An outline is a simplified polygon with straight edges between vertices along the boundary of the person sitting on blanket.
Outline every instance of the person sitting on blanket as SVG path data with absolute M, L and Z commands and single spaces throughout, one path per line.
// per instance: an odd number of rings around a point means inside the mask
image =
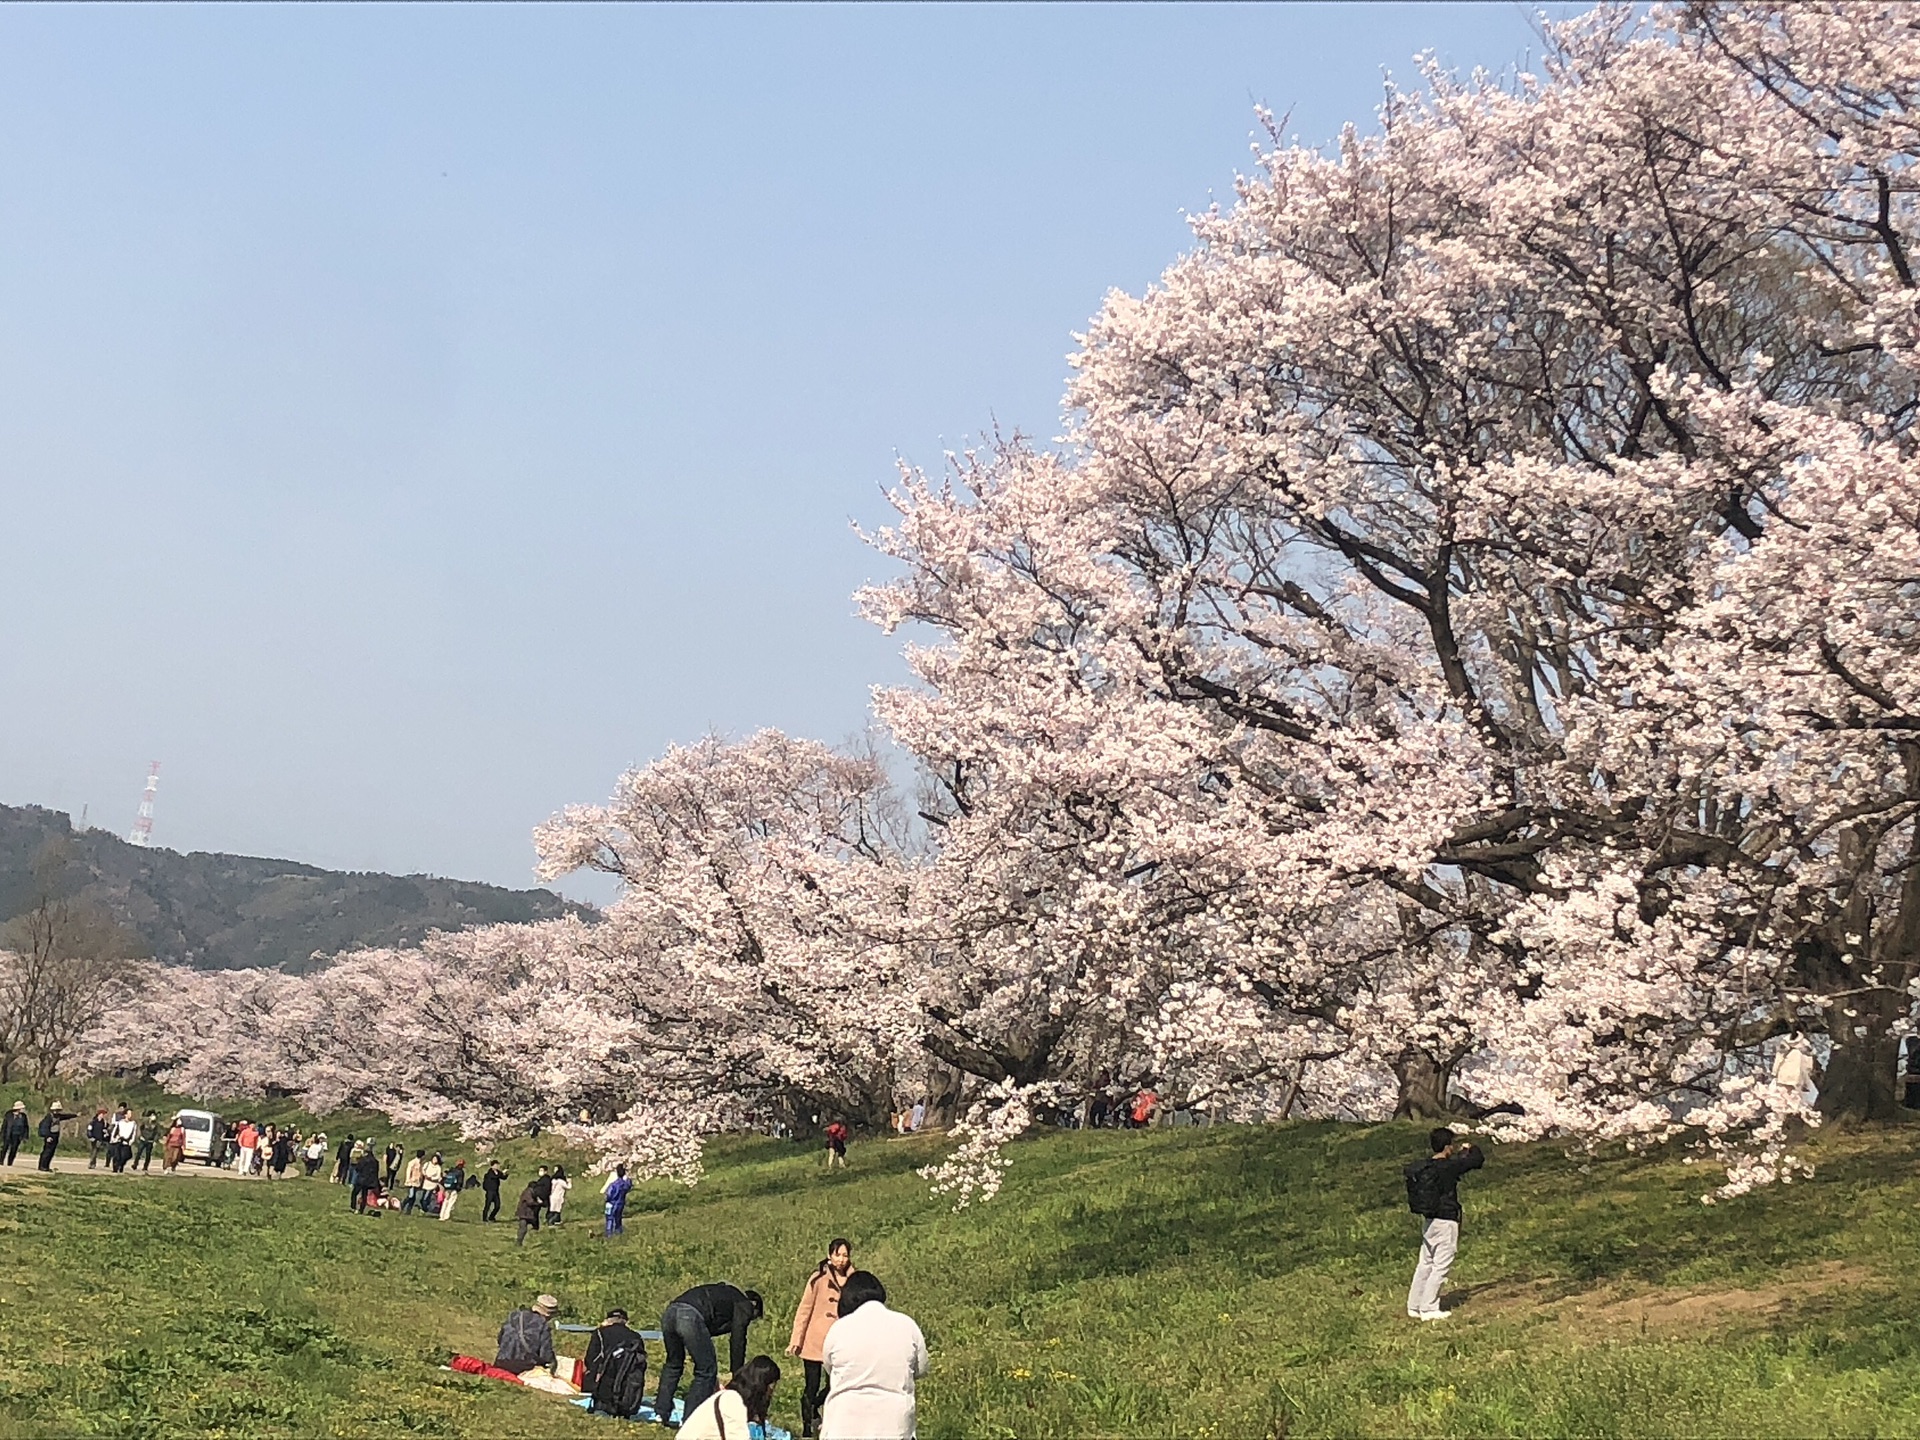
M 729 1385 L 687 1413 L 679 1432 L 681 1440 L 737 1440 L 749 1432 L 749 1424 L 766 1425 L 772 1392 L 781 1374 L 778 1364 L 767 1355 L 753 1357 L 732 1379 Z
M 641 1335 L 629 1328 L 625 1309 L 611 1308 L 588 1342 L 584 1363 L 583 1387 L 592 1397 L 594 1411 L 631 1419 L 635 1416 L 646 1397 L 647 1358 Z
M 497 1368 L 520 1375 L 536 1367 L 552 1368 L 557 1363 L 551 1321 L 558 1308 L 557 1297 L 544 1293 L 538 1296 L 531 1309 L 518 1309 L 508 1315 L 499 1333 L 499 1346 L 495 1364 Z

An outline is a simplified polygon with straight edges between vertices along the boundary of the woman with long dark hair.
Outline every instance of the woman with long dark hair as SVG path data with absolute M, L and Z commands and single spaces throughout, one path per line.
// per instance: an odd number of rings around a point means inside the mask
M 823 1348 L 829 1326 L 838 1318 L 842 1285 L 852 1270 L 850 1243 L 845 1237 L 831 1240 L 827 1253 L 807 1282 L 796 1312 L 788 1355 L 802 1358 L 805 1378 L 801 1405 L 802 1437 L 814 1437 L 825 1392 L 823 1381 Z
M 686 1416 L 679 1430 L 680 1440 L 748 1440 L 750 1424 L 766 1425 L 774 1388 L 782 1373 L 772 1357 L 761 1355 L 750 1359 L 732 1379 L 728 1386 L 704 1401 Z

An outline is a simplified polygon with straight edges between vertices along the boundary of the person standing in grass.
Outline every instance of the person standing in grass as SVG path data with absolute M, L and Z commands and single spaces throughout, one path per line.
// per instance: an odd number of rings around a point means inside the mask
M 567 1177 L 564 1166 L 556 1166 L 549 1185 L 549 1197 L 547 1203 L 548 1220 L 551 1225 L 556 1227 L 561 1224 L 563 1211 L 567 1195 L 573 1184 Z
M 919 1325 L 908 1316 L 887 1308 L 885 1286 L 870 1272 L 856 1271 L 848 1276 L 840 1292 L 839 1317 L 826 1335 L 823 1352 L 830 1385 L 821 1415 L 820 1440 L 912 1440 L 916 1432 L 916 1382 L 928 1372 L 927 1346 Z
M 750 1433 L 749 1425 L 766 1426 L 773 1391 L 781 1375 L 778 1365 L 770 1356 L 760 1355 L 750 1360 L 733 1375 L 727 1387 L 716 1392 L 699 1406 L 687 1408 L 679 1434 L 683 1440 L 734 1440 Z
M 384 1187 L 389 1191 L 395 1188 L 401 1165 L 405 1157 L 403 1148 L 396 1139 L 389 1141 L 384 1152 Z
M 440 1190 L 444 1172 L 440 1152 L 434 1152 L 421 1166 L 421 1197 L 419 1213 L 428 1214 L 437 1214 L 439 1201 L 435 1198 Z
M 536 1187 L 537 1182 L 530 1182 L 522 1191 L 516 1206 L 516 1220 L 518 1224 L 516 1244 L 522 1247 L 529 1230 L 538 1232 L 542 1208 Z
M 806 1283 L 797 1309 L 787 1355 L 802 1358 L 804 1369 L 804 1387 L 801 1403 L 802 1437 L 815 1436 L 824 1395 L 823 1346 L 830 1328 L 838 1317 L 842 1288 L 852 1271 L 850 1241 L 838 1237 L 831 1241 L 826 1255 Z
M 0 1160 L 7 1166 L 11 1167 L 21 1146 L 27 1139 L 31 1128 L 25 1101 L 16 1101 L 5 1117 L 4 1128 L 0 1128 Z
M 355 1145 L 355 1136 L 350 1133 L 339 1143 L 335 1153 L 335 1167 L 331 1178 L 333 1183 L 347 1183 L 349 1166 Z
M 1470 1143 L 1458 1141 L 1453 1130 L 1440 1126 L 1429 1133 L 1429 1158 L 1408 1164 L 1404 1170 L 1410 1210 L 1426 1219 L 1418 1265 L 1408 1295 L 1407 1316 L 1423 1321 L 1445 1320 L 1449 1314 L 1439 1307 L 1439 1297 L 1456 1253 L 1462 1212 L 1457 1192 L 1459 1178 L 1485 1164 L 1484 1154 Z
M 616 1165 L 614 1174 L 603 1188 L 605 1227 L 603 1239 L 624 1233 L 623 1224 L 625 1203 L 633 1187 L 633 1181 L 628 1177 L 626 1164 L 622 1163 Z
M 377 1195 L 379 1182 L 379 1158 L 370 1145 L 360 1149 L 353 1160 L 351 1179 L 350 1208 L 356 1213 L 367 1213 L 372 1197 Z
M 714 1339 L 723 1332 L 729 1336 L 729 1370 L 737 1374 L 746 1362 L 748 1326 L 765 1313 L 761 1295 L 724 1283 L 711 1283 L 685 1291 L 664 1309 L 661 1326 L 665 1357 L 654 1409 L 662 1418 L 670 1416 L 675 1394 L 690 1357 L 695 1375 L 685 1400 L 685 1414 L 689 1416 L 718 1388 L 718 1365 Z
M 406 1190 L 401 1207 L 402 1214 L 411 1213 L 421 1200 L 425 1160 L 425 1150 L 416 1150 L 415 1156 L 407 1163 L 404 1179 Z
M 481 1183 L 484 1199 L 482 1217 L 483 1222 L 490 1223 L 498 1218 L 501 1206 L 500 1191 L 507 1174 L 496 1161 L 489 1161 L 487 1169 L 481 1178 Z

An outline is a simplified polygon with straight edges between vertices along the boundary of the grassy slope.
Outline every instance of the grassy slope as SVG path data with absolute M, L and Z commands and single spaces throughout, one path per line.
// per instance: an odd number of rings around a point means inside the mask
M 1395 1192 L 1411 1129 L 1313 1126 L 1052 1136 L 1022 1146 L 1004 1194 L 990 1206 L 954 1216 L 911 1172 L 938 1151 L 936 1141 L 856 1144 L 850 1171 L 824 1176 L 815 1156 L 772 1141 L 722 1144 L 701 1188 L 639 1191 L 623 1245 L 608 1250 L 589 1236 L 594 1205 L 516 1252 L 506 1227 L 479 1225 L 476 1195 L 452 1223 L 352 1219 L 337 1186 L 12 1175 L 0 1190 L 0 1432 L 10 1436 L 363 1434 L 608 1436 L 606 1425 L 545 1398 L 437 1370 L 448 1345 L 484 1353 L 503 1312 L 541 1288 L 559 1293 L 572 1320 L 616 1302 L 650 1315 L 685 1284 L 722 1277 L 764 1289 L 775 1312 L 755 1346 L 778 1353 L 801 1278 L 827 1237 L 843 1232 L 927 1332 L 936 1368 L 921 1397 L 922 1435 L 1915 1434 L 1920 1432 L 1920 1317 L 1899 1292 L 1920 1244 L 1920 1134 L 1821 1138 L 1818 1179 L 1712 1208 L 1697 1203 L 1708 1176 L 1670 1161 L 1570 1159 L 1551 1146 L 1502 1151 L 1472 1180 L 1453 1322 L 1418 1327 L 1401 1314 L 1416 1230 Z M 798 1392 L 783 1383 L 775 1418 L 794 1427 Z M 506 1147 L 520 1171 L 544 1142 Z

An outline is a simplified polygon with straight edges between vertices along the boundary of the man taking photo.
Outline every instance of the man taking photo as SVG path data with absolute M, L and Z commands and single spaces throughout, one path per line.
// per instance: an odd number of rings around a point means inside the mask
M 1430 1156 L 1404 1168 L 1409 1208 L 1426 1219 L 1419 1261 L 1408 1296 L 1407 1316 L 1423 1321 L 1439 1321 L 1450 1317 L 1439 1306 L 1439 1296 L 1456 1253 L 1462 1212 L 1456 1188 L 1461 1177 L 1485 1164 L 1484 1154 L 1470 1143 L 1458 1141 L 1453 1130 L 1442 1127 L 1429 1132 Z

